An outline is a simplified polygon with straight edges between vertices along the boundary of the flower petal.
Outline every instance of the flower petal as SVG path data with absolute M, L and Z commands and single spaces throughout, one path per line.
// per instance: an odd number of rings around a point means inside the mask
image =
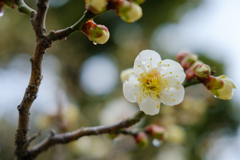
M 140 90 L 139 81 L 137 81 L 138 77 L 137 78 L 134 74 L 130 76 L 129 77 L 128 81 L 125 81 L 123 84 L 123 92 L 124 96 L 128 101 L 132 102 L 136 102 L 136 94 L 134 93 L 138 93 Z M 137 84 L 137 88 L 136 86 Z
M 176 105 L 182 102 L 185 94 L 185 90 L 183 86 L 179 84 L 173 84 L 171 85 L 170 85 L 161 92 L 160 98 L 161 102 L 165 104 L 166 105 L 167 105 L 171 106 Z
M 143 50 L 136 58 L 134 64 L 134 74 L 139 75 L 145 71 L 143 70 L 147 71 L 149 70 L 147 66 L 148 66 L 148 65 L 152 67 L 152 69 L 155 68 L 157 68 L 158 64 L 161 60 L 161 59 L 160 55 L 156 52 L 152 50 Z
M 160 109 L 160 104 L 161 102 L 159 98 L 155 100 L 150 96 L 145 97 L 143 96 L 141 97 L 142 101 L 139 99 L 139 96 L 137 96 L 137 102 L 140 108 L 140 110 L 144 112 L 145 114 L 150 115 L 154 115 L 159 113 Z
M 164 59 L 160 65 L 159 64 L 158 71 L 159 71 L 161 75 L 167 76 L 171 76 L 173 75 L 180 83 L 180 84 L 184 81 L 186 76 L 184 71 L 181 65 L 177 62 L 169 59 L 165 59 L 165 61 Z

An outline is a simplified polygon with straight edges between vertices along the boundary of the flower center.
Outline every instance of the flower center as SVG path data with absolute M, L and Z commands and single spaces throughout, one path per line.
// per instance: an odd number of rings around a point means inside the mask
M 163 87 L 162 88 L 163 83 L 161 83 L 161 78 L 160 73 L 155 69 L 153 69 L 148 72 L 146 72 L 142 73 L 139 80 L 140 82 L 141 89 L 140 93 L 141 95 L 143 94 L 146 98 L 148 94 L 153 98 L 156 100 L 156 99 L 160 97 L 160 91 L 161 91 Z

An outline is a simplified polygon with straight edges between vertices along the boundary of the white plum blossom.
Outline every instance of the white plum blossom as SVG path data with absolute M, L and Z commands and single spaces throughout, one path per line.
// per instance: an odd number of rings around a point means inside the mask
M 123 93 L 126 99 L 131 102 L 137 102 L 140 108 L 145 114 L 152 115 L 159 113 L 160 107 L 160 103 L 171 106 L 181 103 L 183 99 L 185 92 L 184 88 L 181 83 L 185 80 L 185 74 L 183 69 L 180 64 L 170 59 L 162 60 L 160 56 L 157 52 L 150 50 L 144 50 L 137 56 L 135 60 L 133 70 L 134 68 L 134 74 L 130 75 L 127 82 L 126 80 L 123 85 Z

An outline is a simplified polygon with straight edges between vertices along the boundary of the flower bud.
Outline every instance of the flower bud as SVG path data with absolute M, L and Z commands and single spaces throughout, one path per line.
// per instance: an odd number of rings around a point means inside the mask
M 121 3 L 118 3 L 117 10 L 117 12 L 121 19 L 126 22 L 131 23 L 132 23 L 138 20 L 142 17 L 142 9 L 138 4 L 129 2 L 127 1 L 121 1 Z
M 16 5 L 13 0 L 5 0 L 5 5 L 13 9 L 17 6 Z
M 147 144 L 149 144 L 147 135 L 143 132 L 141 132 L 137 133 L 134 137 L 135 138 L 135 142 L 136 142 L 138 147 L 141 148 L 145 148 L 145 147 L 149 145 Z
M 134 72 L 133 68 L 129 68 L 124 70 L 120 73 L 120 77 L 122 82 L 123 83 L 128 80 L 129 76 L 133 74 L 134 74 Z
M 191 66 L 191 67 L 186 70 L 186 79 L 189 80 L 193 79 L 195 76 L 195 71 L 198 66 L 202 64 L 202 62 L 201 61 L 198 61 L 194 62 Z
M 190 55 L 186 55 L 182 60 L 181 64 L 184 69 L 188 69 L 192 64 L 198 60 L 198 59 L 197 55 L 193 54 L 188 54 Z
M 145 128 L 145 132 L 150 135 L 154 138 L 158 139 L 159 140 L 163 140 L 164 136 L 164 134 L 166 130 L 164 127 L 152 124 L 153 125 L 150 125 Z
M 87 35 L 90 40 L 94 42 L 99 44 L 103 44 L 107 42 L 110 36 L 108 29 L 103 25 L 98 25 L 91 20 L 90 20 L 84 24 L 81 31 L 86 35 Z
M 210 76 L 211 70 L 209 66 L 205 64 L 201 64 L 197 66 L 195 70 L 195 75 L 199 77 L 200 78 L 205 78 Z
M 107 0 L 88 0 L 86 3 L 86 9 L 90 11 L 95 14 L 100 14 L 100 13 L 105 11 L 107 7 Z
M 185 52 L 179 52 L 176 57 L 176 61 L 179 62 L 181 62 L 183 58 L 184 58 L 189 54 Z
M 133 0 L 133 2 L 135 2 L 137 4 L 141 4 L 145 2 L 145 0 Z
M 213 94 L 219 98 L 224 100 L 228 100 L 232 98 L 233 93 L 233 89 L 236 89 L 236 87 L 234 83 L 233 83 L 231 79 L 230 79 L 226 76 L 224 75 L 222 75 L 218 77 L 214 77 L 215 79 L 210 82 L 208 82 L 208 86 L 211 87 L 210 90 Z

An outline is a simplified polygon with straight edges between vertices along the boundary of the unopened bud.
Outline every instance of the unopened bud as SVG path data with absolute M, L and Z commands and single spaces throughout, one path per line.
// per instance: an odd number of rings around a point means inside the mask
M 145 0 L 133 0 L 133 2 L 135 2 L 137 4 L 141 4 L 145 2 Z
M 124 70 L 120 73 L 121 82 L 122 80 L 123 84 L 126 80 L 127 81 L 130 75 L 134 74 L 134 72 L 133 68 L 129 68 Z
M 121 18 L 121 19 L 125 21 L 125 22 L 132 23 L 138 20 L 142 17 L 142 8 L 137 4 L 133 2 L 132 3 L 128 1 L 121 1 L 121 3 L 118 3 L 117 9 L 117 13 Z
M 191 79 L 195 78 L 195 71 L 198 66 L 202 64 L 202 62 L 201 61 L 198 61 L 194 62 L 191 66 L 191 67 L 186 70 L 186 78 L 187 80 L 191 80 Z
M 86 9 L 90 11 L 95 14 L 100 14 L 100 13 L 105 11 L 107 7 L 107 0 L 90 0 L 86 1 Z
M 205 64 L 201 64 L 197 66 L 195 70 L 195 75 L 199 77 L 200 78 L 205 78 L 210 76 L 211 70 L 209 66 Z
M 16 5 L 13 0 L 5 0 L 5 5 L 13 9 L 17 6 Z
M 136 142 L 138 147 L 141 148 L 145 148 L 145 147 L 149 145 L 147 144 L 149 144 L 147 135 L 143 132 L 141 132 L 137 133 L 134 137 L 135 138 L 135 142 Z
M 87 35 L 90 40 L 94 42 L 99 44 L 103 44 L 107 42 L 110 36 L 108 29 L 103 25 L 98 25 L 91 20 L 87 21 L 89 22 L 86 22 L 82 28 L 82 32 L 86 35 Z
M 234 83 L 233 83 L 231 79 L 224 75 L 220 75 L 222 76 L 211 78 L 213 79 L 209 82 L 207 84 L 208 87 L 213 94 L 219 98 L 224 100 L 228 100 L 232 98 L 233 93 L 233 89 L 236 89 L 236 87 Z
M 197 55 L 193 54 L 188 54 L 190 55 L 187 55 L 182 59 L 181 64 L 184 69 L 189 69 L 187 68 L 191 67 L 192 64 L 198 60 L 198 59 Z
M 166 130 L 164 127 L 152 124 L 153 125 L 150 125 L 145 128 L 145 132 L 154 138 L 158 139 L 159 140 L 163 140 L 164 136 L 164 134 Z
M 181 62 L 183 58 L 184 58 L 189 54 L 185 52 L 179 52 L 176 57 L 176 61 L 179 62 Z

